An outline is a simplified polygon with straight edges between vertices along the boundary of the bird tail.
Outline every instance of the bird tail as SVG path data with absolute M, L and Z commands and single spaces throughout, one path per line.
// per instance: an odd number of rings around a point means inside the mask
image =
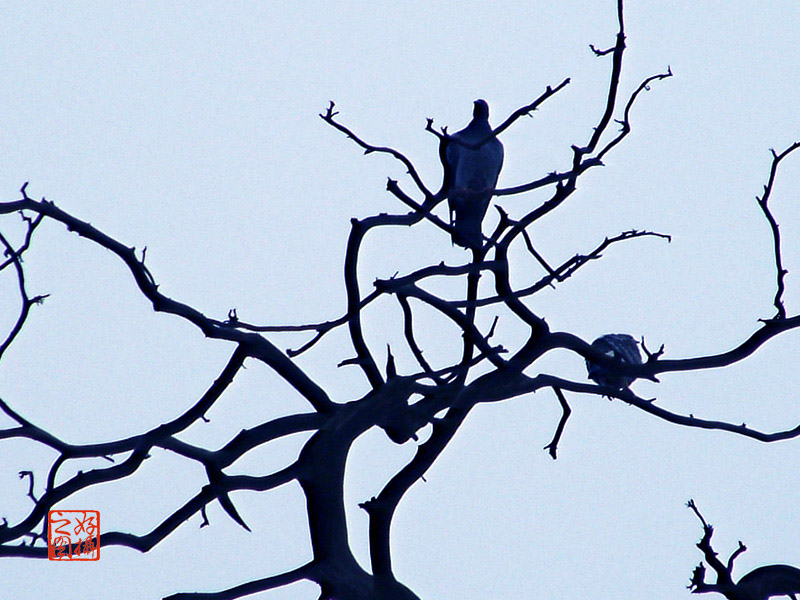
M 485 194 L 477 195 L 473 191 L 463 195 L 459 194 L 459 201 L 451 202 L 451 211 L 455 214 L 452 220 L 455 230 L 452 234 L 452 242 L 465 248 L 478 248 L 483 244 L 482 227 L 482 222 L 486 213 L 492 194 Z

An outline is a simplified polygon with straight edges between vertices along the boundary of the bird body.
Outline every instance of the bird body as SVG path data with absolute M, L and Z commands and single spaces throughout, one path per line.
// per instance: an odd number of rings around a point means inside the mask
M 445 154 L 446 181 L 451 217 L 451 223 L 456 229 L 452 236 L 453 243 L 466 247 L 479 247 L 482 243 L 482 233 L 481 226 L 496 185 L 503 162 L 504 152 L 502 143 L 492 135 L 492 129 L 488 121 L 489 110 L 488 105 L 483 99 L 474 102 L 473 118 L 469 125 L 449 138 Z
M 742 577 L 736 584 L 735 597 L 744 600 L 766 600 L 771 597 L 782 596 L 787 596 L 795 600 L 800 592 L 800 569 L 786 565 L 769 565 L 757 568 Z
M 600 337 L 592 342 L 592 347 L 612 358 L 624 363 L 635 364 L 642 364 L 642 358 L 636 341 L 632 336 L 625 334 L 608 334 Z M 589 378 L 599 384 L 619 389 L 628 388 L 634 379 L 633 377 L 619 375 L 600 365 L 594 363 L 586 358 L 586 364 Z

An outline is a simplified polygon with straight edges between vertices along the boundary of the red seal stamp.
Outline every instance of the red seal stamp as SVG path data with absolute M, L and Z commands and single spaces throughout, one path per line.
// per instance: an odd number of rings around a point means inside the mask
M 50 510 L 48 516 L 48 556 L 50 560 L 99 560 L 99 512 L 91 510 Z

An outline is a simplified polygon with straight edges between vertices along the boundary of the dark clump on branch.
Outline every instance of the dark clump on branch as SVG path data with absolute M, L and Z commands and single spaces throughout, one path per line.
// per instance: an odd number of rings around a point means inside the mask
M 637 341 L 631 336 L 627 334 L 608 334 L 600 337 L 592 343 L 592 347 L 603 353 L 611 359 L 627 364 L 643 364 Z M 611 368 L 606 367 L 586 359 L 586 365 L 589 378 L 599 384 L 617 389 L 628 388 L 635 378 L 617 373 Z

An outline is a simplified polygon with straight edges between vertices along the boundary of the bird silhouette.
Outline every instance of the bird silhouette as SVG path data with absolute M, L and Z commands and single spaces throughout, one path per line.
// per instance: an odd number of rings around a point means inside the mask
M 794 567 L 786 565 L 768 565 L 757 568 L 743 576 L 736 584 L 736 591 L 742 600 L 763 600 L 776 596 L 787 596 L 795 600 L 800 592 L 800 570 Z
M 624 363 L 635 364 L 642 364 L 642 358 L 636 340 L 628 334 L 606 334 L 593 341 L 591 346 L 612 358 Z M 589 378 L 599 384 L 619 389 L 628 388 L 634 379 L 633 377 L 625 376 L 614 373 L 606 368 L 586 359 L 586 364 Z
M 466 248 L 476 248 L 482 245 L 482 222 L 494 191 L 503 162 L 504 154 L 503 144 L 492 134 L 492 129 L 489 123 L 489 107 L 485 100 L 479 99 L 474 102 L 473 119 L 465 128 L 449 137 L 445 153 L 445 176 L 451 220 L 455 230 L 452 234 L 452 242 Z

